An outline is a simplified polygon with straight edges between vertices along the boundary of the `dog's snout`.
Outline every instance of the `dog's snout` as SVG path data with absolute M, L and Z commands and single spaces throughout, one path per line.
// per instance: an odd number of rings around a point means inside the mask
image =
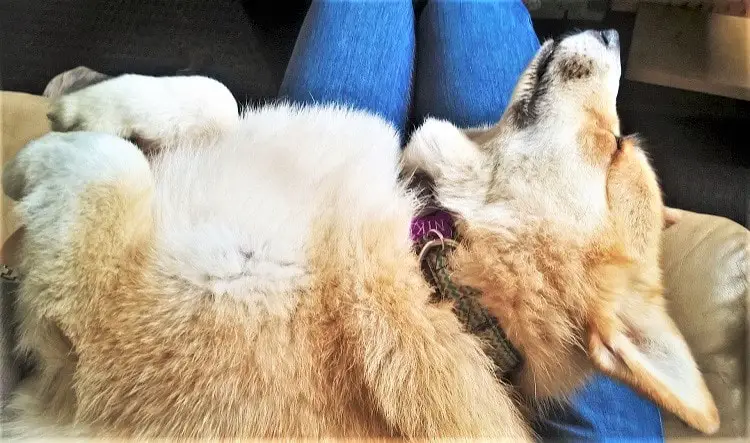
M 613 29 L 599 31 L 599 35 L 601 40 L 606 47 L 610 48 L 615 47 L 619 47 L 619 35 L 617 31 Z

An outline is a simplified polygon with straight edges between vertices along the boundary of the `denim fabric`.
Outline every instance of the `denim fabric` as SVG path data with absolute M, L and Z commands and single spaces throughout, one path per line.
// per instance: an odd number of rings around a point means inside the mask
M 410 107 L 411 89 L 415 55 L 415 19 L 411 1 L 385 0 L 321 0 L 313 2 L 304 22 L 280 91 L 280 97 L 303 103 L 341 103 L 380 114 L 404 133 L 407 119 L 412 111 L 416 122 L 429 115 L 444 118 L 465 127 L 497 122 L 507 105 L 516 80 L 539 46 L 527 11 L 520 0 L 464 0 L 430 1 L 421 12 L 416 28 L 416 71 L 414 75 L 414 106 Z M 604 376 L 597 376 L 575 395 L 570 405 L 551 412 L 547 419 L 535 425 L 535 430 L 544 441 L 663 441 L 660 410 L 627 387 Z
M 280 97 L 301 103 L 341 103 L 381 115 L 403 133 L 407 119 L 412 78 L 415 40 L 414 33 L 414 15 L 411 1 L 385 0 L 351 1 L 343 0 L 313 1 L 303 23 L 279 92 Z
M 597 375 L 582 388 L 572 399 L 572 406 L 550 412 L 548 419 L 535 425 L 535 430 L 544 440 L 568 442 L 579 441 L 634 442 L 663 442 L 663 432 L 660 411 L 653 403 L 637 395 L 628 387 L 603 375 Z
M 533 29 L 528 12 L 520 0 L 485 0 L 457 1 L 430 1 L 421 13 L 418 23 L 414 115 L 417 124 L 427 115 L 446 119 L 461 127 L 467 127 L 494 123 L 499 120 L 509 101 L 514 86 L 520 75 L 539 47 L 539 41 Z

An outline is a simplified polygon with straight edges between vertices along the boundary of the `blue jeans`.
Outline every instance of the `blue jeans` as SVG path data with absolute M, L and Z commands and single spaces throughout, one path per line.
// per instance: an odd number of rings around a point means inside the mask
M 539 46 L 528 13 L 520 0 L 475 0 L 431 1 L 416 15 L 411 1 L 387 0 L 322 0 L 313 2 L 305 19 L 280 90 L 280 96 L 301 103 L 343 103 L 381 115 L 405 134 L 410 131 L 410 121 L 418 124 L 428 115 L 447 119 L 460 126 L 468 127 L 497 122 L 506 107 L 518 77 Z M 570 405 L 551 412 L 547 419 L 535 424 L 535 430 L 544 440 L 591 441 L 663 440 L 660 414 L 656 406 L 640 397 L 627 387 L 605 376 L 596 376 L 575 395 Z

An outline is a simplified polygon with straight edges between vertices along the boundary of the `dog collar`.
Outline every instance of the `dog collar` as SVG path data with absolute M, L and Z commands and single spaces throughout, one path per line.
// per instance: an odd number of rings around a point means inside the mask
M 416 249 L 419 253 L 420 266 L 426 281 L 433 287 L 432 302 L 452 302 L 454 312 L 467 331 L 480 338 L 484 345 L 484 351 L 494 363 L 497 377 L 509 381 L 512 375 L 517 372 L 523 361 L 521 355 L 508 339 L 497 320 L 479 300 L 480 291 L 468 286 L 459 285 L 452 281 L 447 258 L 449 252 L 455 249 L 458 243 L 454 237 L 455 230 L 452 216 L 444 211 L 439 210 L 416 217 L 411 223 L 411 235 Z
M 0 280 L 4 281 L 13 282 L 18 281 L 18 274 L 14 269 L 7 266 L 3 264 L 0 264 Z
M 421 242 L 432 233 L 438 233 L 442 238 L 449 239 L 454 239 L 454 225 L 452 216 L 448 212 L 440 210 L 436 210 L 427 214 L 421 215 L 413 219 L 411 223 L 411 239 L 416 244 Z

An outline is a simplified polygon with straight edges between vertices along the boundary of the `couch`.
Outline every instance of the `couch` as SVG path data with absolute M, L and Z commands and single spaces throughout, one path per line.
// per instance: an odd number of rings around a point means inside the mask
M 738 224 L 725 218 L 680 210 L 679 221 L 664 231 L 663 262 L 669 308 L 691 347 L 719 407 L 722 420 L 719 436 L 739 438 L 748 435 L 747 385 L 748 377 L 748 309 L 746 301 L 750 292 L 750 231 Z M 0 110 L 2 117 L 0 128 L 3 163 L 13 156 L 24 144 L 49 130 L 46 114 L 47 99 L 41 96 L 8 91 L 0 93 Z M 9 285 L 4 285 L 2 331 L 0 342 L 0 394 L 4 396 L 15 378 L 13 355 L 8 346 L 8 309 Z M 7 245 L 8 239 L 18 226 L 12 214 L 12 202 L 4 197 L 2 209 L 2 242 Z M 664 428 L 670 438 L 683 438 L 697 435 L 674 417 L 665 415 Z M 13 265 L 15 258 L 3 253 L 1 263 Z

